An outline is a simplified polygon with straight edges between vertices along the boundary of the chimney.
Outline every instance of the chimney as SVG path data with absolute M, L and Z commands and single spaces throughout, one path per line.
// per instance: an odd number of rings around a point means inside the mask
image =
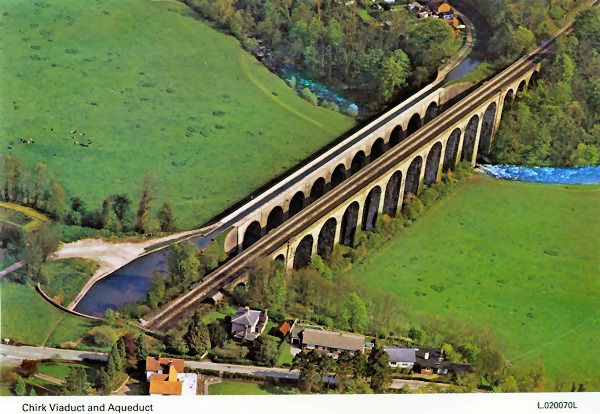
M 269 315 L 268 314 L 268 309 L 265 309 L 264 312 L 265 316 Z

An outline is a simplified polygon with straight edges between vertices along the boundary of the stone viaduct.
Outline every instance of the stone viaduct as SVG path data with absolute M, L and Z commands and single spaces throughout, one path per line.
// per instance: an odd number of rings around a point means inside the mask
M 428 185 L 439 180 L 441 171 L 452 170 L 460 160 L 475 164 L 478 155 L 488 155 L 494 134 L 498 127 L 504 105 L 511 102 L 517 93 L 526 89 L 533 77 L 539 74 L 540 67 L 539 63 L 512 83 L 501 88 L 493 97 L 477 107 L 473 107 L 469 115 L 423 145 L 409 157 L 397 163 L 387 174 L 357 190 L 354 196 L 303 231 L 271 255 L 272 259 L 284 261 L 288 268 L 298 268 L 306 265 L 314 254 L 323 255 L 332 249 L 335 243 L 350 244 L 357 228 L 368 230 L 372 229 L 379 214 L 394 214 L 410 194 L 417 194 L 422 184 Z M 226 239 L 225 248 L 228 253 L 235 255 L 248 248 L 266 234 L 277 227 L 388 151 L 402 142 L 423 126 L 431 122 L 435 124 L 439 108 L 449 100 L 447 89 L 439 88 L 411 107 L 399 113 L 395 108 L 354 134 L 361 139 L 347 150 L 332 157 L 318 170 L 306 175 L 301 181 L 293 185 L 237 223 Z

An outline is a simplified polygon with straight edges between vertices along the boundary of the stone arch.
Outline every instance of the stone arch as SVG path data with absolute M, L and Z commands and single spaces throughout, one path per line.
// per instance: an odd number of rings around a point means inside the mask
M 344 164 L 339 164 L 334 170 L 331 177 L 330 186 L 331 190 L 337 186 L 343 182 L 346 178 L 347 172 Z
M 366 158 L 365 153 L 361 150 L 356 153 L 352 161 L 350 175 L 354 175 L 355 174 L 363 168 L 366 164 Z
M 253 221 L 246 229 L 244 235 L 243 243 L 242 246 L 244 250 L 248 248 L 255 243 L 261 238 L 261 224 L 257 221 Z
M 527 82 L 524 78 L 520 83 L 518 87 L 518 92 L 524 92 L 527 88 Z
M 378 138 L 373 144 L 371 150 L 369 158 L 370 158 L 370 162 L 380 157 L 384 152 L 384 142 L 383 138 Z
M 299 212 L 304 208 L 305 200 L 305 196 L 303 192 L 299 190 L 293 197 L 290 202 L 288 218 L 292 217 Z
M 496 102 L 492 102 L 488 107 L 485 112 L 483 116 L 478 148 L 478 155 L 484 156 L 489 155 L 490 149 L 497 106 Z
M 389 147 L 391 148 L 399 144 L 403 139 L 403 131 L 401 126 L 397 125 L 392 131 L 390 135 L 389 143 Z
M 536 71 L 533 72 L 529 80 L 529 84 L 528 82 L 529 87 L 535 86 L 537 85 L 540 78 L 540 72 L 536 70 Z
M 419 184 L 420 175 L 423 161 L 421 156 L 416 156 L 412 161 L 407 171 L 405 185 L 403 200 L 406 200 L 409 194 L 417 195 Z
M 436 142 L 430 150 L 428 154 L 425 168 L 424 181 L 425 185 L 429 185 L 436 182 L 437 180 L 440 162 L 441 156 L 442 146 L 441 142 Z
M 474 115 L 469 121 L 465 130 L 462 150 L 461 157 L 461 161 L 465 160 L 471 162 L 473 157 L 473 154 L 475 150 L 475 144 L 478 126 L 479 124 L 479 115 Z
M 426 124 L 436 117 L 438 113 L 439 109 L 437 104 L 434 100 L 433 102 L 431 102 L 426 111 L 426 113 L 424 119 L 424 124 Z
M 278 254 L 274 260 L 279 262 L 283 262 L 283 263 L 285 262 L 285 258 L 284 254 L 279 254 L 279 256 Z
M 384 201 L 383 212 L 391 216 L 395 214 L 397 210 L 398 206 L 402 179 L 402 171 L 396 171 L 390 178 L 386 187 L 386 189 Z
M 332 217 L 327 220 L 324 224 L 320 231 L 318 238 L 317 245 L 317 254 L 322 257 L 326 256 L 333 249 L 335 241 L 335 236 L 337 224 L 337 220 Z
M 447 140 L 445 152 L 444 157 L 444 164 L 443 168 L 445 172 L 446 171 L 454 169 L 456 165 L 458 153 L 459 143 L 461 134 L 461 130 L 457 127 L 451 134 Z
M 314 241 L 313 236 L 309 234 L 304 237 L 299 244 L 296 249 L 294 259 L 293 268 L 296 270 L 307 266 L 310 262 L 312 254 L 312 249 Z
M 267 219 L 266 230 L 267 233 L 272 230 L 276 228 L 282 224 L 284 220 L 284 212 L 282 207 L 278 206 L 271 211 Z
M 321 177 L 314 182 L 314 183 L 311 189 L 311 191 L 309 197 L 309 203 L 312 203 L 325 194 L 325 179 Z
M 247 283 L 244 281 L 240 281 L 242 282 L 237 283 L 233 290 L 234 291 L 242 289 L 247 290 Z
M 346 245 L 351 245 L 355 234 L 357 225 L 360 206 L 358 202 L 354 201 L 347 208 L 343 216 L 341 224 L 340 239 L 340 243 Z
M 407 136 L 410 136 L 415 132 L 421 127 L 421 119 L 419 114 L 415 113 L 410 119 L 407 129 Z
M 380 202 L 381 194 L 381 188 L 378 186 L 376 186 L 371 189 L 366 198 L 363 210 L 362 229 L 367 231 L 372 230 L 375 226 L 378 214 L 378 210 Z

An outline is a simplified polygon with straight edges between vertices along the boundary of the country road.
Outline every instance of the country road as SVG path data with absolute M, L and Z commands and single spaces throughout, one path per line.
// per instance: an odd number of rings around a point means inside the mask
M 52 358 L 76 361 L 81 361 L 84 359 L 92 359 L 102 361 L 108 360 L 106 354 L 102 353 L 94 352 L 25 346 L 15 346 L 0 344 L 0 366 L 18 364 L 25 359 L 41 359 Z M 286 368 L 276 368 L 215 363 L 206 361 L 186 361 L 184 366 L 195 369 L 207 369 L 222 372 L 229 372 L 247 374 L 265 377 L 283 378 L 292 379 L 298 379 L 299 375 L 299 370 L 290 370 Z M 401 388 L 406 384 L 413 390 L 431 384 L 430 382 L 415 380 L 408 380 L 394 379 L 391 384 L 391 388 Z M 336 379 L 335 376 L 326 376 L 325 380 L 335 383 Z M 446 387 L 450 385 L 437 383 L 438 386 Z

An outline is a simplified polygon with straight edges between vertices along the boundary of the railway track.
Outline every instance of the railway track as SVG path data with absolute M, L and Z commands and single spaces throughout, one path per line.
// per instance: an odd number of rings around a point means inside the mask
M 554 38 L 570 28 L 569 24 L 542 46 L 519 60 L 491 80 L 485 83 L 461 101 L 457 103 L 412 135 L 330 191 L 277 228 L 273 230 L 254 244 L 204 278 L 204 280 L 191 288 L 189 292 L 169 304 L 150 317 L 144 328 L 155 331 L 166 332 L 179 321 L 201 306 L 202 301 L 210 297 L 212 293 L 231 283 L 249 271 L 254 263 L 271 254 L 297 235 L 346 201 L 363 188 L 387 173 L 393 167 L 431 141 L 436 139 L 445 131 L 493 98 L 505 87 L 512 84 L 533 68 L 546 56 L 548 48 Z

